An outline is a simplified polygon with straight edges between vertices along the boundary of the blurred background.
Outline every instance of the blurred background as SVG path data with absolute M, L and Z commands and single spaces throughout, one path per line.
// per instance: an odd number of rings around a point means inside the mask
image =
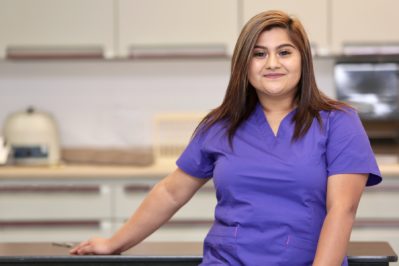
M 187 142 L 199 119 L 222 101 L 229 77 L 231 55 L 240 30 L 248 19 L 263 10 L 280 9 L 299 18 L 303 23 L 311 42 L 318 85 L 326 95 L 348 102 L 357 108 L 371 141 L 385 179 L 383 185 L 365 190 L 352 240 L 387 240 L 399 251 L 399 227 L 398 102 L 399 31 L 397 27 L 397 13 L 399 2 L 394 0 L 268 0 L 35 0 L 0 0 L 0 123 L 2 127 L 0 155 L 0 241 L 79 241 L 93 234 L 109 235 L 130 215 L 154 183 L 173 169 L 175 160 Z M 212 221 L 215 201 L 213 189 L 210 183 L 173 219 L 162 229 L 149 238 L 155 241 L 201 241 Z

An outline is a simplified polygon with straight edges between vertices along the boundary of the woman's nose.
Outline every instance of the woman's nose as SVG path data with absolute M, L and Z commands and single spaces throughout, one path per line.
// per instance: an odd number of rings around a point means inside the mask
M 265 66 L 268 69 L 275 69 L 279 67 L 280 65 L 280 64 L 279 60 L 277 56 L 273 54 L 270 54 L 267 58 Z

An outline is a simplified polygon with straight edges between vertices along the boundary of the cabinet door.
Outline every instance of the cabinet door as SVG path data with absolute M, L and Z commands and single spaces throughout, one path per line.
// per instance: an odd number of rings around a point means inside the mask
M 216 204 L 216 192 L 212 186 L 207 185 L 198 190 L 191 200 L 177 212 L 171 220 L 188 220 L 201 221 L 212 222 L 214 218 L 214 212 Z
M 116 185 L 114 188 L 115 193 L 114 212 L 114 216 L 115 220 L 124 222 L 126 220 L 133 214 L 143 201 L 150 191 L 154 184 L 151 182 L 136 182 L 131 184 L 125 185 Z
M 103 48 L 106 56 L 112 56 L 114 48 L 113 22 L 113 0 L 37 0 L 33 1 L 17 0 L 0 0 L 0 58 L 4 58 L 7 47 L 19 46 L 44 47 L 62 47 L 66 48 L 93 47 L 99 47 Z
M 36 184 L 31 183 L 12 185 L 0 185 L 0 242 L 22 242 L 55 241 L 70 241 L 77 242 L 95 235 L 107 236 L 111 234 L 112 226 L 112 210 L 111 203 L 112 191 L 109 185 L 89 184 L 67 184 L 59 182 L 58 183 Z
M 148 0 L 144 1 L 140 0 L 119 0 L 119 39 L 120 55 L 127 56 L 130 46 L 160 46 L 158 47 L 173 46 L 208 45 L 225 45 L 228 52 L 232 51 L 235 40 L 237 37 L 237 1 L 225 0 L 167 0 Z
M 286 0 L 271 0 L 267 1 L 251 0 L 243 0 L 243 19 L 242 23 L 245 24 L 250 18 L 259 13 L 268 10 L 281 10 L 300 19 L 309 37 L 311 44 L 317 47 L 320 52 L 324 51 L 329 48 L 328 23 L 328 9 L 327 0 L 304 0 L 300 1 Z
M 333 48 L 335 52 L 340 52 L 344 43 L 386 43 L 399 42 L 399 32 L 397 24 L 399 1 L 395 0 L 367 0 L 369 1 L 355 0 L 348 1 L 344 0 L 336 0 L 331 1 L 332 9 L 332 36 Z
M 0 242 L 79 242 L 95 236 L 109 237 L 113 232 L 113 228 L 112 223 L 108 221 L 94 223 L 82 222 L 59 223 L 53 222 L 30 222 L 10 223 L 0 222 Z
M 216 203 L 215 191 L 213 187 L 207 184 L 196 193 L 193 198 L 174 215 L 172 219 L 151 235 L 147 240 L 150 241 L 202 241 L 212 224 L 214 217 L 214 210 Z M 115 226 L 114 231 L 121 227 L 123 223 L 127 220 L 138 207 L 147 195 L 152 186 L 150 182 L 138 182 L 126 185 L 115 186 Z
M 92 221 L 109 220 L 111 216 L 111 189 L 106 185 L 73 185 L 59 184 L 55 185 L 49 184 L 38 185 L 32 184 L 24 185 L 0 185 L 0 223 L 18 222 L 25 221 L 29 223 L 39 221 Z
M 187 220 L 199 222 L 206 221 L 213 221 L 214 215 L 214 209 L 216 205 L 215 189 L 210 185 L 206 185 L 199 190 L 188 203 L 181 208 L 173 217 L 172 220 L 178 221 Z M 148 194 L 152 185 L 149 183 L 138 183 L 124 186 L 115 186 L 115 218 L 122 221 L 128 218 L 139 206 L 144 199 Z
M 399 200 L 399 182 L 389 182 L 389 180 L 384 180 L 383 184 L 373 187 L 367 187 L 361 198 L 357 212 L 357 218 L 364 219 L 395 220 L 399 221 L 399 212 L 395 211 L 399 207 L 397 207 Z
M 146 237 L 145 241 L 156 242 L 201 242 L 203 241 L 212 225 L 212 223 L 191 223 L 187 222 L 177 223 L 169 222 L 163 225 L 147 238 Z M 123 224 L 122 220 L 119 222 L 115 223 L 115 227 L 112 231 L 117 231 Z

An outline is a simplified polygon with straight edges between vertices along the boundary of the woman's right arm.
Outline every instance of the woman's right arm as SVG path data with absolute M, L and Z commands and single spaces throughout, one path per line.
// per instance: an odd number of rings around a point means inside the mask
M 69 251 L 72 254 L 78 255 L 93 254 L 118 254 L 134 246 L 143 240 L 155 231 L 162 225 L 168 221 L 195 193 L 200 187 L 206 183 L 209 179 L 202 179 L 191 176 L 178 168 L 157 184 L 152 189 L 136 211 L 124 225 L 110 238 L 93 238 L 78 245 Z

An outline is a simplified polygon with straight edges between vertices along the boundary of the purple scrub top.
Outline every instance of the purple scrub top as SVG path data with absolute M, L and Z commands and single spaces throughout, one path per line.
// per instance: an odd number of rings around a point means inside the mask
M 378 184 L 382 179 L 366 134 L 357 113 L 349 108 L 342 111 L 321 111 L 323 130 L 315 119 L 304 137 L 297 141 L 291 141 L 294 130 L 292 118 L 296 110 L 291 111 L 282 121 L 276 137 L 269 125 L 259 102 L 253 113 L 238 129 L 233 139 L 233 150 L 229 145 L 222 123 L 216 124 L 207 131 L 200 131 L 194 137 L 177 161 L 177 166 L 185 172 L 197 178 L 213 178 L 216 191 L 217 203 L 214 223 L 204 241 L 204 250 L 202 266 L 214 265 L 236 265 L 273 266 L 282 265 L 309 266 L 313 262 L 321 229 L 326 213 L 326 193 L 328 176 L 339 174 L 362 173 L 369 174 L 367 186 Z M 341 265 L 347 265 L 346 257 Z

